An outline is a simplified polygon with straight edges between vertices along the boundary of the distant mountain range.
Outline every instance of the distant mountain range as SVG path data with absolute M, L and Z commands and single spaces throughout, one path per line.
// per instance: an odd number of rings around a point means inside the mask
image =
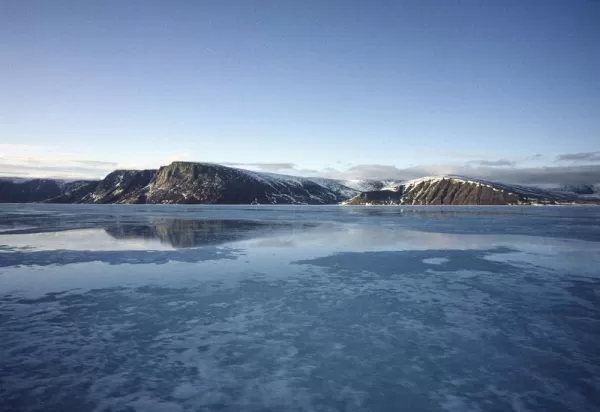
M 342 180 L 298 177 L 251 171 L 208 163 L 174 162 L 157 170 L 116 170 L 99 181 L 84 180 L 78 181 L 47 179 L 0 178 L 0 203 L 16 203 L 39 202 L 51 203 L 138 204 L 311 204 L 315 205 L 336 204 L 356 205 L 391 204 L 418 205 L 486 205 L 600 203 L 600 189 L 596 186 L 586 184 L 547 190 L 525 186 L 511 185 L 460 176 L 443 176 L 427 177 L 403 182 L 388 180 Z
M 386 187 L 381 190 L 363 192 L 342 203 L 347 205 L 390 204 L 413 205 L 521 205 L 544 204 L 596 203 L 600 200 L 600 189 L 591 185 L 586 186 L 585 194 L 566 187 L 551 190 L 519 185 L 506 184 L 462 176 L 448 175 L 446 176 L 432 176 L 406 181 L 400 184 Z

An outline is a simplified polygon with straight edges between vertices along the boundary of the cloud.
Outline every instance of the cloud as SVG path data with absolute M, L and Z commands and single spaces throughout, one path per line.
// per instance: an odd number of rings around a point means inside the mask
M 218 162 L 215 164 L 219 164 L 232 167 L 238 167 L 244 169 L 262 172 L 273 173 L 278 173 L 302 176 L 321 177 L 324 172 L 314 169 L 301 168 L 297 164 L 288 162 L 246 162 L 248 163 L 240 162 Z
M 274 172 L 284 170 L 297 170 L 298 166 L 294 163 L 285 162 L 277 163 L 268 163 L 270 162 L 262 163 L 253 163 L 231 162 L 223 162 L 218 164 L 229 166 L 238 167 L 247 167 L 259 169 L 261 170 Z
M 51 146 L 19 144 L 2 144 L 0 146 L 0 175 L 34 178 L 54 178 L 97 179 L 102 178 L 117 167 L 116 162 L 82 158 L 74 154 L 62 152 Z
M 514 166 L 518 163 L 516 161 L 512 161 L 505 159 L 501 159 L 497 160 L 477 160 L 469 162 L 472 164 L 476 164 L 482 166 L 498 167 L 509 166 Z
M 0 176 L 36 178 L 65 178 L 88 179 L 100 179 L 116 169 L 150 169 L 157 168 L 162 165 L 166 165 L 176 160 L 191 159 L 190 153 L 176 153 L 152 159 L 147 159 L 142 162 L 135 162 L 124 164 L 109 161 L 91 160 L 81 160 L 67 154 L 48 153 L 46 156 L 38 146 L 27 147 L 22 145 L 0 145 L 0 150 L 4 149 L 0 155 Z M 220 164 L 267 172 L 277 172 L 291 174 L 316 176 L 320 172 L 316 170 L 299 168 L 296 164 L 288 162 L 220 162 Z M 33 153 L 32 157 L 26 155 L 28 151 Z
M 75 179 L 101 179 L 113 169 L 100 169 L 92 167 L 78 166 L 74 164 L 65 165 L 31 164 L 17 164 L 0 161 L 0 176 L 8 176 L 34 178 L 52 178 Z
M 190 154 L 185 152 L 161 153 L 156 156 L 139 158 L 135 156 L 131 157 L 131 162 L 123 163 L 98 159 L 87 159 L 79 154 L 60 151 L 51 146 L 18 144 L 8 144 L 0 143 L 0 176 L 39 178 L 93 179 L 100 179 L 116 169 L 156 169 L 160 166 L 169 164 L 174 160 L 180 160 L 192 158 Z
M 118 164 L 115 162 L 102 161 L 88 160 L 71 160 L 75 163 L 79 163 L 84 165 L 93 166 L 105 166 L 116 167 Z
M 577 166 L 562 166 L 502 169 L 489 169 L 483 168 L 472 170 L 471 176 L 492 180 L 497 180 L 502 182 L 539 185 L 550 185 L 573 184 L 585 183 L 594 184 L 600 183 L 600 165 L 579 165 Z M 466 169 L 465 174 L 470 173 Z
M 117 163 L 113 162 L 89 160 L 84 160 L 70 159 L 62 157 L 33 158 L 29 157 L 2 157 L 0 159 L 0 164 L 4 164 L 9 163 L 21 165 L 39 165 L 59 163 L 84 165 L 93 168 L 112 167 L 116 167 Z
M 591 152 L 569 153 L 560 155 L 556 157 L 555 161 L 558 162 L 568 161 L 575 162 L 595 162 L 600 161 L 600 151 L 594 151 L 596 152 Z
M 108 161 L 86 160 L 71 158 L 66 155 L 51 153 L 45 156 L 34 151 L 32 156 L 24 156 L 23 153 L 9 153 L 0 155 L 0 176 L 10 176 L 34 178 L 58 178 L 81 179 L 98 179 L 102 178 L 117 167 L 117 163 Z
M 321 174 L 324 177 L 347 180 L 360 180 L 365 179 L 386 180 L 390 179 L 397 180 L 407 180 L 433 174 L 445 174 L 446 170 L 439 169 L 434 171 L 433 168 L 414 167 L 401 169 L 393 165 L 368 164 L 366 165 L 358 165 L 352 166 L 344 170 L 335 169 L 330 167 L 323 170 Z

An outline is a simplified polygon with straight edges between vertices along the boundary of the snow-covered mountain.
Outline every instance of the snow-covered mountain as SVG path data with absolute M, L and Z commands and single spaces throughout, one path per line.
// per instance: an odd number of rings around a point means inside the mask
M 497 205 L 520 204 L 547 204 L 568 203 L 585 200 L 578 195 L 562 191 L 550 190 L 518 185 L 512 185 L 455 175 L 448 175 L 444 176 L 430 176 L 408 181 L 389 190 L 381 190 L 362 193 L 343 203 L 352 205 L 363 204 L 394 204 L 417 205 Z

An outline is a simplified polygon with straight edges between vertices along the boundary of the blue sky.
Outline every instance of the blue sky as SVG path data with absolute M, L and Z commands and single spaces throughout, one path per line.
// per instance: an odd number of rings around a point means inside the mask
M 204 161 L 233 164 L 277 172 L 340 177 L 408 177 L 419 174 L 457 173 L 504 177 L 511 173 L 565 173 L 598 170 L 600 157 L 600 2 L 587 0 L 453 1 L 286 1 L 56 1 L 0 0 L 0 90 L 0 175 L 100 177 L 115 168 L 152 168 L 176 160 Z

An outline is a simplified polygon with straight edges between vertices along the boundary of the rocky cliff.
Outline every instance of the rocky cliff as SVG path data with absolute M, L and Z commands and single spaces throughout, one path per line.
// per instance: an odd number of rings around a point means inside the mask
M 108 175 L 101 181 L 97 185 L 94 191 L 82 197 L 75 202 L 80 203 L 100 203 L 104 204 L 113 203 L 145 203 L 144 193 L 143 189 L 147 187 L 156 175 L 156 170 L 116 170 Z

